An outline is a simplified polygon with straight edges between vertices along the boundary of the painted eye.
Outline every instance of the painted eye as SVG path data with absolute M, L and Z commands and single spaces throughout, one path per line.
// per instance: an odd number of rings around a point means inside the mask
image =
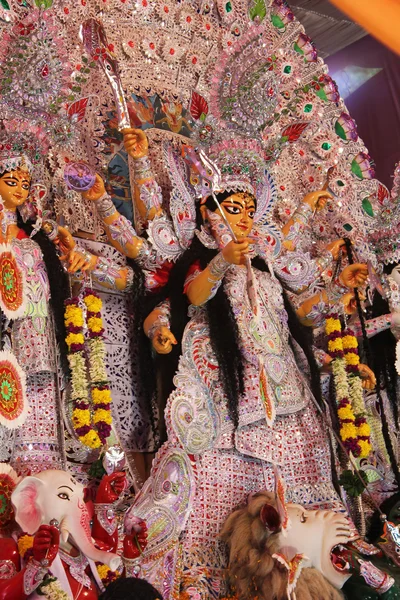
M 248 212 L 248 216 L 252 219 L 254 219 L 255 214 L 255 210 L 253 209 Z
M 63 492 L 60 492 L 58 495 L 59 498 L 62 499 L 66 500 L 70 500 L 70 499 L 67 493 Z
M 6 185 L 11 186 L 9 187 L 14 187 L 16 186 L 16 182 L 8 180 L 6 180 Z
M 232 206 L 225 206 L 226 211 L 230 214 L 231 214 L 235 215 L 240 214 L 240 209 L 238 207 Z

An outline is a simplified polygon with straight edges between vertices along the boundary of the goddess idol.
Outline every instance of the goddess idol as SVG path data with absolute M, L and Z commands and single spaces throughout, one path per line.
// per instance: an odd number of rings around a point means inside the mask
M 61 357 L 65 357 L 64 300 L 69 296 L 67 276 L 57 255 L 56 248 L 44 232 L 32 224 L 31 217 L 35 218 L 34 195 L 37 190 L 44 191 L 44 186 L 35 181 L 46 147 L 45 139 L 36 128 L 14 131 L 10 125 L 9 129 L 0 132 L 0 238 L 1 257 L 8 257 L 13 268 L 8 272 L 14 279 L 7 276 L 7 268 L 2 264 L 2 286 L 19 283 L 24 289 L 20 305 L 12 314 L 5 315 L 5 305 L 1 302 L 3 330 L 2 341 L 5 349 L 12 352 L 26 380 L 26 395 L 20 395 L 21 409 L 18 423 L 6 418 L 7 408 L 10 398 L 2 396 L 0 423 L 1 457 L 9 461 L 21 473 L 42 471 L 46 468 L 61 468 L 65 467 L 64 433 L 59 402 L 57 363 L 57 343 L 61 351 Z
M 191 171 L 189 178 L 181 159 L 169 148 L 165 153 L 174 187 L 169 208 L 176 227 L 187 248 L 171 271 L 167 288 L 170 306 L 171 330 L 181 345 L 181 355 L 174 380 L 175 388 L 168 399 L 165 415 L 168 439 L 156 456 L 150 477 L 126 516 L 126 526 L 134 517 L 146 520 L 149 531 L 149 543 L 142 557 L 142 576 L 151 581 L 169 599 L 181 597 L 205 599 L 224 597 L 227 560 L 226 548 L 219 539 L 222 524 L 235 507 L 245 501 L 249 493 L 264 489 L 273 490 L 275 482 L 274 470 L 279 470 L 291 502 L 313 508 L 342 508 L 332 482 L 332 465 L 327 433 L 315 407 L 321 400 L 317 368 L 305 330 L 300 324 L 283 287 L 302 289 L 316 276 L 314 263 L 305 256 L 299 273 L 295 266 L 300 264 L 294 253 L 281 251 L 279 236 L 269 224 L 275 186 L 266 169 L 262 151 L 253 141 L 236 139 L 216 144 L 199 156 L 187 149 Z M 354 287 L 366 281 L 367 267 L 357 264 L 345 268 L 340 281 L 348 287 Z M 145 323 L 146 330 L 157 325 L 156 310 Z M 309 370 L 311 386 L 306 375 Z

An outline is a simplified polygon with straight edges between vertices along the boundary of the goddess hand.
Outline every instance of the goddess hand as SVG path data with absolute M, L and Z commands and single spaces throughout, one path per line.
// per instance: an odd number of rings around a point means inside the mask
M 98 258 L 98 257 L 86 251 L 83 251 L 80 249 L 76 250 L 73 250 L 62 256 L 60 256 L 60 260 L 67 261 L 68 265 L 67 271 L 70 273 L 75 273 L 81 271 L 93 270 L 94 267 Z
M 231 264 L 241 265 L 245 264 L 246 256 L 249 252 L 250 241 L 246 238 L 239 242 L 231 241 L 223 248 L 222 253 L 223 256 L 226 261 Z
M 74 240 L 72 235 L 68 229 L 62 226 L 58 226 L 58 231 L 57 236 L 54 241 L 54 242 L 58 247 L 64 256 L 70 252 L 75 248 L 76 244 L 75 240 Z
M 366 264 L 355 263 L 346 267 L 342 272 L 339 279 L 346 287 L 351 288 L 361 287 L 364 286 L 368 278 L 368 268 Z
M 126 474 L 122 471 L 117 471 L 109 475 L 103 476 L 98 489 L 95 502 L 98 503 L 103 503 L 107 504 L 115 502 L 120 497 L 123 492 L 125 488 L 126 482 Z
M 167 354 L 171 352 L 173 345 L 177 345 L 177 341 L 175 337 L 169 329 L 165 326 L 160 326 L 156 331 L 152 339 L 152 344 L 155 351 L 159 354 Z
M 142 158 L 148 155 L 148 140 L 146 134 L 140 129 L 125 129 L 123 132 L 125 149 L 129 155 L 135 160 Z
M 330 252 L 332 255 L 334 260 L 338 260 L 339 257 L 342 250 L 345 246 L 345 242 L 343 239 L 339 239 L 332 242 L 326 246 L 326 250 Z
M 346 314 L 351 315 L 355 313 L 357 309 L 357 306 L 354 291 L 353 293 L 352 291 L 345 294 L 340 298 L 340 302 L 343 306 L 344 310 Z
M 373 390 L 376 386 L 376 378 L 373 372 L 367 365 L 360 363 L 359 366 L 359 370 L 360 376 L 362 380 L 362 387 L 367 390 Z
M 306 195 L 303 200 L 303 203 L 307 203 L 313 211 L 317 211 L 322 210 L 325 206 L 328 200 L 333 198 L 332 194 L 326 190 L 321 190 L 313 192 Z
M 104 195 L 106 191 L 105 187 L 104 182 L 100 175 L 96 173 L 96 179 L 94 185 L 87 191 L 82 193 L 82 197 L 90 201 L 96 201 Z
M 50 566 L 54 560 L 58 552 L 59 548 L 60 535 L 59 531 L 56 527 L 48 525 L 41 525 L 35 535 L 33 543 L 33 558 L 44 566 Z M 47 564 L 46 564 L 41 561 L 47 561 Z

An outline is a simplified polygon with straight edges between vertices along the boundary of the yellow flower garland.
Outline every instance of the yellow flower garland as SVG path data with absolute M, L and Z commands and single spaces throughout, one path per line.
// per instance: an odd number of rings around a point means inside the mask
M 102 337 L 103 333 L 103 322 L 101 317 L 102 301 L 92 290 L 83 294 L 83 302 L 87 310 L 87 319 L 85 324 L 84 312 L 77 297 L 67 301 L 64 318 L 67 331 L 66 341 L 69 352 L 68 358 L 71 370 L 71 397 L 74 405 L 72 412 L 72 424 L 81 443 L 92 449 L 98 449 L 103 445 L 111 432 L 112 419 L 110 405 L 112 400 L 104 362 L 106 353 Z M 91 391 L 92 407 L 89 402 L 88 379 L 88 372 L 85 355 L 85 346 L 88 350 L 88 359 Z M 88 340 L 85 339 L 85 325 L 87 329 Z

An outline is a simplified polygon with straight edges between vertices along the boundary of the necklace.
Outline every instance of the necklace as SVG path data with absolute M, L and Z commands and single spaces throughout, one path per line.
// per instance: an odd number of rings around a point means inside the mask
M 17 215 L 16 211 L 12 211 L 4 209 L 1 213 L 2 217 L 1 222 L 1 226 L 0 224 L 2 236 L 6 242 L 7 234 L 7 233 L 9 225 L 17 225 Z

